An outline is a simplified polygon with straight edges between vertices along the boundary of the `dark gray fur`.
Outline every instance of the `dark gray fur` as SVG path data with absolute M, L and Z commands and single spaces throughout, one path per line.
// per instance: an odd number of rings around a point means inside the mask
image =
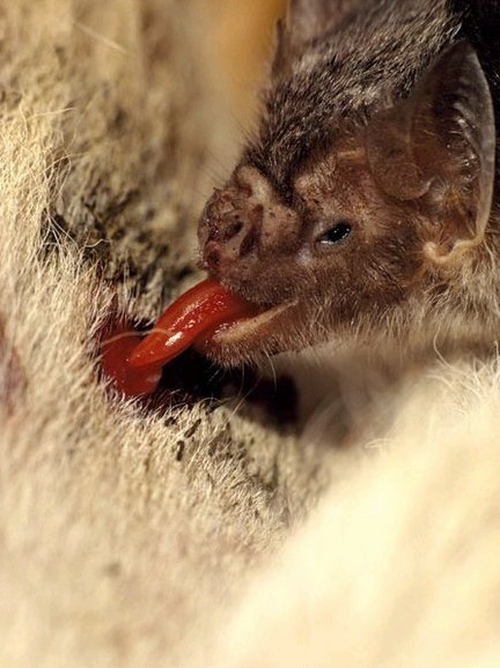
M 349 2 L 317 0 L 298 0 L 291 9 L 291 29 L 281 28 L 277 56 L 271 83 L 264 95 L 263 113 L 257 137 L 245 151 L 242 162 L 252 164 L 267 176 L 285 199 L 290 196 L 289 185 L 305 158 L 324 147 L 339 121 L 363 122 L 375 112 L 407 96 L 420 76 L 447 46 L 466 36 L 475 49 L 493 90 L 496 107 L 500 111 L 500 2 L 428 0 L 360 0 Z M 315 5 L 329 6 L 330 27 L 325 30 L 325 22 L 318 22 L 318 33 L 315 37 L 308 29 L 305 41 L 300 36 L 300 14 L 309 11 L 299 5 Z M 332 9 L 337 4 L 338 14 Z

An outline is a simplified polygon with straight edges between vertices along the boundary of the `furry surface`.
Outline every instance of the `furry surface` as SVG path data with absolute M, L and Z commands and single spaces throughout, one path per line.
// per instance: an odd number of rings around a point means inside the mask
M 162 2 L 116 3 L 28 2 L 3 7 L 4 52 L 1 154 L 1 298 L 2 332 L 1 529 L 1 664 L 18 666 L 119 665 L 164 665 L 166 655 L 175 666 L 175 649 L 192 630 L 211 622 L 206 612 L 231 596 L 249 566 L 281 540 L 287 525 L 300 515 L 311 494 L 310 474 L 317 466 L 292 438 L 283 438 L 233 415 L 231 408 L 178 407 L 169 414 L 151 412 L 107 394 L 98 374 L 96 335 L 106 315 L 121 308 L 140 316 L 155 313 L 182 269 L 193 265 L 194 249 L 182 237 L 192 235 L 196 204 L 192 198 L 203 177 L 210 112 L 190 64 L 196 36 L 183 24 L 190 7 Z
M 494 363 L 425 372 L 440 378 L 413 390 L 413 376 L 405 381 L 404 401 L 386 440 L 373 442 L 363 430 L 351 450 L 338 450 L 330 429 L 308 430 L 301 440 L 228 405 L 184 404 L 168 409 L 152 409 L 107 392 L 99 373 L 96 336 L 110 312 L 150 318 L 195 275 L 194 225 L 208 181 L 206 173 L 213 142 L 225 137 L 226 113 L 211 92 L 200 39 L 207 16 L 195 1 L 111 0 L 104 6 L 95 0 L 21 0 L 1 6 L 0 24 L 2 33 L 0 171 L 0 409 L 1 413 L 0 506 L 0 664 L 13 667 L 260 666 L 499 665 L 500 579 L 496 559 L 500 542 L 498 441 L 498 375 Z M 362 402 L 345 400 L 353 383 L 347 371 L 339 396 L 363 426 Z M 306 519 L 328 483 L 333 486 L 310 519 Z
M 499 623 L 500 580 L 498 565 L 500 538 L 500 516 L 498 505 L 500 451 L 498 447 L 499 372 L 496 363 L 484 367 L 468 365 L 436 369 L 434 380 L 428 377 L 406 387 L 398 404 L 398 417 L 385 438 L 367 444 L 374 456 L 354 468 L 351 461 L 337 462 L 338 483 L 323 500 L 304 528 L 290 541 L 277 563 L 257 580 L 224 635 L 223 648 L 213 664 L 240 668 L 321 667 L 412 666 L 498 666 L 500 660 Z

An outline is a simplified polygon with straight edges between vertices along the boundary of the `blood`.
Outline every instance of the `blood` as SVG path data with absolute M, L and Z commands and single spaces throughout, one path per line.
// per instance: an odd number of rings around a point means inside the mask
M 209 278 L 196 285 L 181 296 L 166 309 L 151 332 L 144 338 L 138 333 L 125 326 L 115 329 L 102 343 L 102 365 L 106 374 L 122 392 L 128 396 L 149 394 L 155 391 L 160 380 L 163 366 L 197 342 L 209 338 L 221 327 L 230 325 L 241 319 L 253 316 L 259 312 L 259 308 L 236 295 L 213 279 Z
M 101 361 L 104 372 L 113 382 L 114 386 L 128 396 L 135 396 L 149 394 L 155 391 L 161 378 L 162 366 L 158 364 L 143 368 L 139 371 L 130 365 L 130 357 L 143 338 L 140 334 L 125 324 L 123 324 L 113 330 L 111 335 L 102 342 Z
M 152 331 L 137 347 L 131 356 L 130 365 L 137 368 L 148 366 L 153 363 L 166 363 L 188 348 L 200 338 L 224 324 L 230 324 L 242 318 L 255 314 L 258 309 L 230 291 L 213 279 L 209 278 L 196 285 L 180 297 L 165 310 Z

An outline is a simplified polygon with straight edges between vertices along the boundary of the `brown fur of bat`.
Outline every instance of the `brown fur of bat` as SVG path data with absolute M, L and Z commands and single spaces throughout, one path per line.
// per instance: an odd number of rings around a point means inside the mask
M 286 22 L 279 25 L 277 51 L 258 132 L 245 149 L 226 187 L 215 192 L 205 209 L 199 232 L 204 266 L 231 289 L 263 307 L 263 315 L 214 337 L 209 354 L 227 364 L 331 340 L 339 345 L 355 341 L 372 347 L 424 351 L 437 344 L 442 350 L 494 344 L 498 329 L 498 218 L 495 113 L 499 114 L 498 51 L 491 27 L 500 24 L 500 4 L 413 0 L 406 2 L 300 2 L 292 2 Z

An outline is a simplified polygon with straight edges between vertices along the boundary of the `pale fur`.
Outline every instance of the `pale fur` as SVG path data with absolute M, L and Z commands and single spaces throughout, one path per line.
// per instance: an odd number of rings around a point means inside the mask
M 224 634 L 223 648 L 213 664 L 240 668 L 303 667 L 390 667 L 413 666 L 494 667 L 500 664 L 500 580 L 498 557 L 500 542 L 500 514 L 497 506 L 500 483 L 500 454 L 498 439 L 499 372 L 494 363 L 474 372 L 468 366 L 436 370 L 437 377 L 406 389 L 395 425 L 386 439 L 366 444 L 375 455 L 356 467 L 342 467 L 343 479 L 324 499 L 305 527 L 293 538 L 274 565 L 257 580 Z
M 394 404 L 391 382 L 378 394 L 346 402 L 353 385 L 353 369 L 346 363 L 339 388 L 344 410 L 362 427 L 364 406 L 376 411 L 383 395 L 391 406 L 377 433 L 357 428 L 357 444 L 343 452 L 320 420 L 312 421 L 303 439 L 279 432 L 232 405 L 209 409 L 204 403 L 156 413 L 107 391 L 99 377 L 96 335 L 107 314 L 118 307 L 134 315 L 153 317 L 167 294 L 180 290 L 171 275 L 183 261 L 193 262 L 195 221 L 202 201 L 195 193 L 206 189 L 211 138 L 224 137 L 227 116 L 213 95 L 201 45 L 206 7 L 193 1 L 83 0 L 19 1 L 2 6 L 3 61 L 1 65 L 0 208 L 0 665 L 16 668 L 202 666 L 261 666 L 498 665 L 499 536 L 498 374 L 495 363 L 419 371 L 420 386 L 413 391 L 411 377 L 396 386 L 407 388 L 402 405 Z M 164 239 L 174 248 L 143 283 L 126 268 L 133 264 L 150 272 L 155 246 Z M 96 218 L 125 231 L 117 239 L 96 238 Z M 139 193 L 117 213 L 112 206 L 135 187 Z M 110 253 L 99 263 L 90 246 L 109 246 Z M 55 213 L 65 218 L 68 230 L 47 221 Z M 332 487 L 310 519 L 309 514 L 328 484 Z M 119 108 L 126 111 L 125 129 L 114 121 Z M 147 230 L 147 241 L 138 240 L 138 230 Z M 264 576 L 255 572 L 273 560 Z M 411 617 L 408 602 L 419 609 Z

